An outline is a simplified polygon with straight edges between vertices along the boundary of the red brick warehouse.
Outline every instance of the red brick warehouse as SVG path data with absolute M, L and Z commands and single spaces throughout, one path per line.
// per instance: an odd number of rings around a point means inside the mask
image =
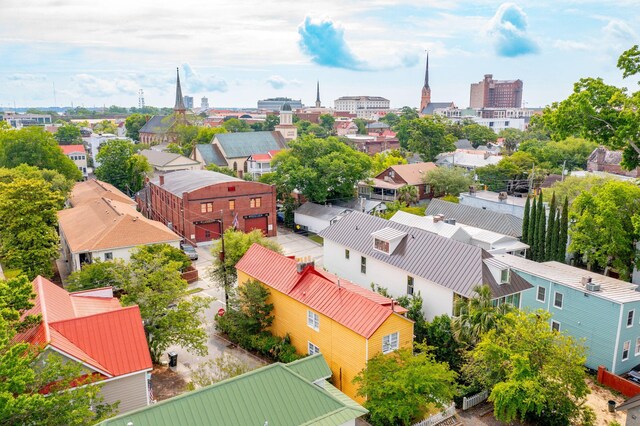
M 138 195 L 138 204 L 141 210 L 147 217 L 161 222 L 173 229 L 177 233 L 193 243 L 204 242 L 219 238 L 224 223 L 224 229 L 235 226 L 239 230 L 246 232 L 259 228 L 266 236 L 275 236 L 277 232 L 276 219 L 276 191 L 274 186 L 244 180 L 219 173 L 203 170 L 186 170 L 174 172 L 152 179 Z

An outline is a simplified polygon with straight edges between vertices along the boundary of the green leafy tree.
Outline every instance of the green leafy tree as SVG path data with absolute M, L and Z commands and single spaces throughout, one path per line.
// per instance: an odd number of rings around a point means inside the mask
M 557 254 L 556 260 L 560 262 L 566 262 L 566 254 L 568 239 L 568 218 L 569 212 L 568 199 L 566 196 L 565 198 L 562 210 L 561 219 L 559 224 Z
M 228 176 L 237 177 L 236 173 L 232 170 L 228 168 L 224 167 L 217 166 L 217 165 L 212 163 L 206 166 L 206 170 L 212 171 L 228 175 Z
M 412 185 L 405 185 L 398 189 L 398 199 L 400 200 L 408 206 L 415 204 L 419 201 L 419 192 L 417 187 Z
M 541 262 L 546 259 L 545 255 L 546 225 L 546 220 L 545 209 L 541 192 L 538 199 L 536 217 L 537 221 L 536 239 L 537 237 L 536 247 L 536 251 L 534 260 Z
M 607 276 L 610 269 L 615 269 L 620 275 L 622 279 L 629 279 L 634 267 L 640 265 L 636 247 L 636 243 L 640 238 L 632 223 L 640 216 L 640 188 L 633 183 L 620 181 L 610 181 L 601 186 L 594 187 L 588 192 L 583 193 L 576 198 L 572 204 L 569 215 L 572 220 L 572 225 L 570 230 L 571 240 L 569 250 L 579 255 L 589 269 L 601 268 Z
M 267 302 L 270 294 L 269 289 L 253 279 L 239 285 L 236 290 L 237 295 L 231 298 L 231 305 L 237 309 L 230 309 L 227 315 L 227 320 L 232 321 L 235 327 L 247 335 L 256 335 L 268 329 L 273 321 L 272 311 L 274 305 Z
M 602 186 L 607 182 L 614 179 L 609 177 L 592 176 L 590 175 L 585 177 L 568 176 L 562 181 L 554 183 L 549 190 L 543 191 L 545 201 L 550 201 L 552 196 L 555 192 L 557 200 L 563 200 L 564 198 L 568 198 L 570 204 L 581 194 L 585 192 L 590 192 L 592 188 Z
M 424 343 L 427 335 L 427 323 L 423 313 L 423 299 L 421 296 L 420 292 L 419 292 L 411 296 L 407 295 L 397 298 L 397 303 L 408 310 L 406 317 L 414 321 L 414 342 L 419 343 Z M 381 289 L 386 293 L 385 297 L 390 297 L 384 288 L 377 286 L 379 287 L 373 291 L 377 291 L 384 295 Z
M 66 289 L 69 291 L 78 291 L 96 288 L 107 287 L 112 287 L 116 289 L 121 289 L 124 281 L 129 279 L 127 265 L 122 259 L 116 259 L 104 262 L 97 260 L 89 264 L 83 265 L 82 269 L 75 271 L 68 276 Z
M 586 397 L 591 391 L 585 381 L 584 364 L 586 360 L 584 346 L 568 335 L 551 330 L 549 323 L 552 314 L 542 311 L 531 313 L 515 310 L 498 321 L 498 327 L 487 332 L 473 351 L 465 373 L 490 391 L 489 401 L 493 402 L 495 417 L 502 422 L 525 421 L 532 424 L 563 425 L 574 424 L 587 425 L 594 424 L 594 415 L 591 409 L 585 405 Z
M 534 159 L 537 168 L 560 174 L 564 169 L 567 173 L 573 170 L 586 169 L 587 161 L 590 155 L 597 146 L 597 143 L 585 139 L 569 137 L 565 139 L 557 141 L 525 140 L 520 145 L 519 152 L 525 152 L 531 155 Z
M 125 122 L 126 136 L 136 141 L 140 140 L 139 133 L 140 129 L 143 127 L 150 118 L 150 116 L 145 114 L 135 113 L 126 118 Z
M 518 145 L 524 140 L 524 132 L 518 129 L 512 128 L 505 128 L 498 133 L 498 137 L 504 139 L 503 144 L 506 154 L 510 155 L 518 149 Z
M 410 127 L 408 144 L 408 148 L 414 152 L 418 153 L 424 161 L 435 161 L 437 155 L 441 153 L 454 151 L 455 147 L 454 143 L 456 138 L 449 134 L 448 135 L 445 119 L 438 116 L 426 116 L 411 122 Z
M 381 117 L 379 121 L 385 123 L 391 127 L 392 128 L 399 123 L 400 119 L 400 118 L 397 114 L 389 112 L 385 116 Z
M 0 182 L 0 253 L 7 266 L 21 270 L 31 279 L 38 275 L 49 277 L 53 276 L 52 262 L 58 255 L 59 239 L 56 231 L 57 221 L 57 212 L 62 206 L 64 199 L 58 192 L 54 191 L 50 184 L 42 179 L 17 176 L 10 182 Z
M 222 127 L 228 132 L 234 133 L 237 132 L 248 132 L 252 130 L 246 121 L 235 118 L 231 118 L 223 122 Z
M 63 175 L 68 179 L 75 181 L 82 179 L 82 174 L 72 160 L 71 160 L 63 153 L 54 137 L 39 127 L 33 126 L 14 131 L 8 131 L 0 132 L 0 167 L 12 168 L 24 164 L 37 167 L 43 169 L 55 170 Z
M 267 131 L 274 131 L 276 126 L 280 124 L 280 118 L 278 115 L 274 114 L 270 114 L 268 115 L 267 115 L 263 124 L 262 130 Z
M 352 121 L 358 126 L 357 134 L 364 135 L 368 134 L 366 126 L 368 123 L 368 121 L 363 119 L 357 118 Z
M 26 311 L 33 306 L 32 300 L 35 296 L 32 292 L 32 285 L 26 277 L 22 276 L 8 281 L 0 281 L 0 425 L 82 425 L 96 423 L 112 415 L 117 406 L 104 405 L 99 385 L 90 385 L 96 378 L 84 375 L 81 363 L 66 362 L 57 354 L 45 355 L 40 347 L 21 342 L 15 338 L 17 333 L 29 329 L 40 321 L 39 317 L 25 316 Z
M 189 351 L 201 356 L 207 355 L 207 331 L 202 327 L 203 319 L 203 310 L 210 304 L 208 299 L 196 296 L 187 297 L 188 285 L 181 275 L 182 262 L 174 259 L 170 251 L 142 246 L 133 254 L 128 265 L 129 277 L 122 282 L 123 295 L 121 299 L 125 305 L 139 305 L 151 356 L 154 362 L 158 362 L 162 353 L 171 345 L 179 345 Z
M 439 167 L 428 171 L 424 174 L 423 181 L 427 186 L 428 184 L 436 195 L 443 194 L 449 194 L 457 196 L 462 192 L 469 190 L 469 186 L 473 185 L 473 178 L 465 168 L 453 167 L 449 168 L 445 167 Z
M 452 324 L 452 320 L 448 315 L 444 314 L 436 317 L 426 326 L 426 343 L 431 347 L 436 360 L 439 362 L 444 362 L 448 364 L 453 371 L 459 372 L 464 364 L 464 347 L 455 337 Z
M 457 299 L 454 307 L 456 315 L 453 319 L 452 326 L 457 341 L 469 348 L 473 348 L 487 331 L 495 329 L 498 325 L 498 322 L 505 314 L 513 309 L 512 305 L 505 303 L 498 306 L 493 306 L 491 290 L 488 285 L 477 286 L 474 290 L 475 296 L 469 299 L 463 298 Z
M 377 153 L 373 156 L 372 161 L 372 175 L 375 176 L 390 167 L 394 165 L 407 164 L 406 158 L 397 150 L 388 151 Z
M 369 175 L 372 163 L 370 157 L 354 150 L 336 138 L 332 137 L 322 139 L 309 136 L 303 136 L 289 143 L 290 149 L 277 154 L 271 163 L 276 169 L 274 180 L 280 194 L 291 194 L 296 188 L 310 201 L 320 203 L 330 200 L 352 198 L 355 193 L 355 187 L 360 180 L 366 179 Z
M 101 164 L 96 168 L 95 173 L 97 178 L 112 184 L 125 193 L 132 194 L 138 191 L 142 188 L 146 173 L 151 172 L 151 167 L 145 157 L 135 153 L 135 147 L 129 140 L 114 139 L 104 143 L 95 159 Z
M 330 135 L 334 133 L 334 129 L 335 119 L 332 115 L 328 114 L 322 114 L 319 118 L 319 125 Z
M 531 198 L 527 197 L 525 204 L 523 220 L 522 237 L 522 241 L 523 243 L 528 244 L 529 240 L 528 236 L 530 215 L 531 206 L 530 205 L 530 199 Z
M 209 275 L 220 288 L 226 285 L 228 292 L 230 286 L 237 280 L 237 273 L 235 266 L 253 244 L 255 243 L 279 253 L 282 253 L 282 249 L 278 243 L 265 237 L 260 230 L 254 230 L 248 233 L 237 231 L 232 228 L 228 228 L 223 234 L 225 249 L 222 256 L 222 239 L 216 240 L 212 246 L 211 251 L 213 258 L 212 264 L 209 270 Z
M 549 209 L 548 221 L 546 226 L 545 249 L 545 256 L 544 260 L 547 261 L 555 260 L 557 253 L 557 235 L 558 229 L 555 223 L 556 211 L 557 210 L 555 193 L 553 194 Z M 556 245 L 554 247 L 554 241 Z
M 359 386 L 358 395 L 366 398 L 364 405 L 369 411 L 368 421 L 374 426 L 399 425 L 410 425 L 422 419 L 430 406 L 442 407 L 444 403 L 452 400 L 456 391 L 456 373 L 450 370 L 447 364 L 435 361 L 434 356 L 423 346 L 418 346 L 420 352 L 414 356 L 412 348 L 400 349 L 391 354 L 384 355 L 380 353 L 369 360 L 365 369 L 357 375 L 353 382 Z
M 117 134 L 117 127 L 112 121 L 108 120 L 102 120 L 102 121 L 96 124 L 95 124 L 93 128 L 94 132 L 102 134 L 106 133 L 111 134 Z M 125 125 L 126 127 L 126 122 Z
M 491 128 L 475 123 L 470 123 L 463 126 L 462 130 L 464 137 L 470 141 L 475 148 L 481 145 L 485 145 L 490 142 L 496 142 L 498 136 Z
M 82 139 L 80 129 L 76 125 L 68 123 L 58 128 L 54 136 L 60 145 L 67 145 L 82 144 Z
M 0 181 L 6 183 L 12 182 L 17 177 L 21 177 L 29 179 L 34 179 L 38 180 L 42 179 L 51 185 L 51 189 L 60 195 L 64 199 L 66 200 L 75 182 L 68 179 L 60 173 L 55 170 L 45 169 L 40 169 L 34 166 L 30 166 L 23 164 L 10 169 L 6 168 L 0 168 Z M 63 204 L 61 204 L 59 209 L 63 209 Z

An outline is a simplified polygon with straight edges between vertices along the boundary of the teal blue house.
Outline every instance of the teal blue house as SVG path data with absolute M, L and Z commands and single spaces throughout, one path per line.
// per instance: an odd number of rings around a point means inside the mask
M 596 371 L 601 364 L 614 374 L 622 374 L 640 364 L 640 292 L 637 285 L 581 269 L 557 262 L 548 262 L 540 263 L 510 255 L 494 255 L 496 259 L 508 265 L 512 273 L 517 273 L 534 287 L 521 293 L 520 308 L 524 310 L 535 310 L 542 309 L 552 313 L 550 327 L 585 341 L 587 359 L 586 366 Z

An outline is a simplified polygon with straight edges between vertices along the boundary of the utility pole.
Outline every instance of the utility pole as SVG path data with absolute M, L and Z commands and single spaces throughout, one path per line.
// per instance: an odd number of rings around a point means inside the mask
M 565 181 L 564 180 L 565 172 L 566 163 L 566 160 L 564 160 L 563 165 L 561 178 L 561 182 Z
M 222 264 L 223 276 L 223 283 L 225 294 L 225 306 L 228 310 L 228 287 L 226 271 L 225 258 L 225 252 L 224 229 L 224 223 L 223 221 L 224 211 L 220 209 L 221 217 L 219 220 L 220 226 L 221 248 L 220 259 Z
M 535 163 L 533 164 L 532 165 L 532 170 L 530 179 L 530 183 L 529 188 L 528 195 L 530 195 L 532 190 L 533 190 L 534 172 L 535 167 Z

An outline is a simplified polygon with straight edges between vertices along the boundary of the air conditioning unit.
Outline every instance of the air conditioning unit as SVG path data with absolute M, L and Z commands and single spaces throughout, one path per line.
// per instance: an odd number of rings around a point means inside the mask
M 588 282 L 585 287 L 587 291 L 595 292 L 600 291 L 600 284 L 599 284 L 592 282 Z

